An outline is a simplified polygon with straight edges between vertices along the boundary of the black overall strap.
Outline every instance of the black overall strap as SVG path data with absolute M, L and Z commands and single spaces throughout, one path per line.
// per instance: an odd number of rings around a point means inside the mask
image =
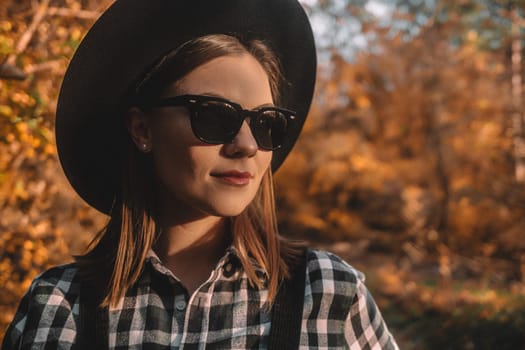
M 79 310 L 80 318 L 80 322 L 78 328 L 77 327 L 76 349 L 83 350 L 88 350 L 97 349 L 103 350 L 109 348 L 108 341 L 108 307 L 99 307 L 100 299 L 96 290 L 91 286 L 81 282 Z
M 269 347 L 270 350 L 294 350 L 299 348 L 302 319 L 304 298 L 307 259 L 305 250 L 300 262 L 291 272 L 291 278 L 282 282 L 277 295 L 272 310 Z

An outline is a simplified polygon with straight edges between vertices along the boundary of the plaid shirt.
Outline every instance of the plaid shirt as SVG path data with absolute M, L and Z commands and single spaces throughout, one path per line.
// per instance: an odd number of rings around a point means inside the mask
M 127 293 L 118 306 L 109 309 L 109 348 L 114 349 L 267 349 L 271 324 L 271 314 L 267 310 L 267 289 L 251 287 L 234 250 L 230 249 L 220 261 L 209 278 L 191 297 L 177 278 L 165 267 L 154 253 L 150 254 L 139 280 Z M 364 276 L 338 257 L 330 253 L 309 249 L 308 256 L 300 345 L 300 349 L 398 349 L 395 340 L 389 332 L 373 299 L 364 284 Z M 74 263 L 52 268 L 37 277 L 24 297 L 14 318 L 6 333 L 2 349 L 74 349 L 77 325 L 79 321 L 79 285 L 73 281 L 76 269 Z M 258 268 L 258 275 L 265 282 L 267 276 Z

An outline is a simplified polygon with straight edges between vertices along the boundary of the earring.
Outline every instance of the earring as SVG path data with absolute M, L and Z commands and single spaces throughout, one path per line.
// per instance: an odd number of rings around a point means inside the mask
M 148 146 L 145 142 L 143 145 L 142 143 L 142 151 L 144 152 L 148 152 L 149 150 Z

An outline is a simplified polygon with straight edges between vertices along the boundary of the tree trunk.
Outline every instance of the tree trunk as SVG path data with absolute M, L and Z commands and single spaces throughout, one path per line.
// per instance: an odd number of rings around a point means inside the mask
M 518 182 L 525 182 L 525 142 L 523 112 L 522 77 L 522 44 L 521 27 L 519 19 L 519 12 L 515 7 L 512 11 L 512 41 L 511 50 L 512 74 L 511 83 L 512 105 L 512 121 L 514 148 L 515 164 L 515 177 Z

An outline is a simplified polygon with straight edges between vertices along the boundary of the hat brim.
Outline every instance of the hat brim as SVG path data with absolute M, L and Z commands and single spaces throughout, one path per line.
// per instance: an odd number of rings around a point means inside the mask
M 78 194 L 89 204 L 103 213 L 109 214 L 116 196 L 121 190 L 121 172 L 127 135 L 119 108 L 121 103 L 131 84 L 162 55 L 191 39 L 210 34 L 228 34 L 248 39 L 261 39 L 269 43 L 277 54 L 283 69 L 283 74 L 289 84 L 283 93 L 284 107 L 297 111 L 297 120 L 290 132 L 290 136 L 283 147 L 273 152 L 272 171 L 277 170 L 293 147 L 305 121 L 311 102 L 314 88 L 316 71 L 316 56 L 313 35 L 308 19 L 301 5 L 295 0 L 195 0 L 191 1 L 159 0 L 118 0 L 101 16 L 89 31 L 74 54 L 63 81 L 58 101 L 56 123 L 56 134 L 59 159 L 69 181 Z

